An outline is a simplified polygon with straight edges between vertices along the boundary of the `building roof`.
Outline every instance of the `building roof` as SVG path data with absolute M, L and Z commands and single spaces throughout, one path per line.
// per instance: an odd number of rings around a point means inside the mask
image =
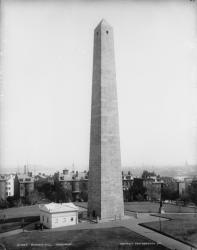
M 76 206 L 72 203 L 53 203 L 52 201 L 52 203 L 41 205 L 39 206 L 40 210 L 45 211 L 49 213 L 55 213 L 64 212 L 77 211 L 79 210 L 77 206 Z
M 0 180 L 6 180 L 6 181 L 10 179 L 14 179 L 15 177 L 15 175 L 13 174 L 0 174 Z
M 83 180 L 88 179 L 87 172 L 78 172 L 76 176 L 75 174 L 75 179 L 78 180 Z
M 6 183 L 7 177 L 4 175 L 0 175 L 0 181 L 5 181 Z
M 34 178 L 29 176 L 26 174 L 18 174 L 17 177 L 18 175 L 18 179 L 19 183 L 30 183 L 34 182 Z
M 73 180 L 72 176 L 73 178 L 73 175 L 69 173 L 70 174 L 62 174 L 62 172 L 59 176 L 59 181 L 71 181 Z

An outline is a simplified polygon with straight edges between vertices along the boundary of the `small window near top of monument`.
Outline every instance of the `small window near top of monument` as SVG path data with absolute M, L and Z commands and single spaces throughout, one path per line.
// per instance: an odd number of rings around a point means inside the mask
M 109 32 L 107 29 L 106 33 L 108 34 Z

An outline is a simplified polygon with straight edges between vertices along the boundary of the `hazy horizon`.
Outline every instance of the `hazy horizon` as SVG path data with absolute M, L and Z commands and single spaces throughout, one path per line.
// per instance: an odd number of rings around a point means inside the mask
M 167 165 L 163 166 L 145 165 L 146 164 L 131 166 L 121 166 L 121 170 L 127 172 L 127 171 L 131 171 L 132 175 L 137 175 L 141 174 L 144 170 L 153 171 L 157 174 L 170 173 L 165 176 L 173 176 L 179 173 L 184 171 L 184 175 L 191 175 L 196 176 L 197 174 L 197 165 L 189 165 L 186 163 L 183 165 Z M 71 172 L 72 171 L 77 171 L 81 172 L 84 171 L 88 171 L 89 166 L 78 166 L 74 165 L 70 166 L 47 166 L 31 165 L 26 164 L 27 168 L 25 169 L 29 172 L 31 172 L 34 174 L 42 173 L 49 174 L 53 174 L 56 172 L 61 172 L 64 170 L 62 169 L 67 169 Z M 8 168 L 1 168 L 0 170 L 0 174 L 19 173 L 24 173 L 24 166 L 19 166 L 15 168 L 12 167 Z M 179 167 L 178 169 L 176 168 Z M 186 169 L 187 166 L 187 171 Z
M 94 29 L 103 17 L 114 28 L 115 53 L 119 114 L 122 166 L 139 166 L 143 164 L 153 166 L 175 166 L 184 165 L 186 161 L 190 165 L 197 165 L 197 33 L 196 2 L 184 0 L 180 1 L 111 1 L 107 2 L 99 1 L 37 1 L 3 0 L 1 14 L 2 54 L 1 119 L 1 160 L 0 165 L 2 169 L 11 168 L 15 169 L 26 164 L 50 167 L 61 166 L 79 166 L 82 171 L 84 166 L 88 166 L 89 158 L 90 119 L 93 53 L 93 35 Z

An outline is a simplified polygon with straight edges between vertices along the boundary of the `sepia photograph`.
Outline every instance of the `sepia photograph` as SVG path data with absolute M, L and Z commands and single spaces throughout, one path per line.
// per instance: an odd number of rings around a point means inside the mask
M 101 250 L 105 249 L 162 250 L 197 250 L 197 1 L 193 0 L 29 0 L 0 0 L 0 250 L 74 249 Z

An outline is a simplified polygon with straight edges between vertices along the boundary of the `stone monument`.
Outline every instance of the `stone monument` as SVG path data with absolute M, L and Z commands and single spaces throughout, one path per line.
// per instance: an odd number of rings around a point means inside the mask
M 88 187 L 88 216 L 98 218 L 101 220 L 110 219 L 121 219 L 124 215 L 123 192 L 122 187 L 121 164 L 120 144 L 119 135 L 118 109 L 117 100 L 115 65 L 114 55 L 113 30 L 111 26 L 103 19 L 94 30 L 94 44 L 93 67 L 92 94 L 91 119 L 90 148 Z

